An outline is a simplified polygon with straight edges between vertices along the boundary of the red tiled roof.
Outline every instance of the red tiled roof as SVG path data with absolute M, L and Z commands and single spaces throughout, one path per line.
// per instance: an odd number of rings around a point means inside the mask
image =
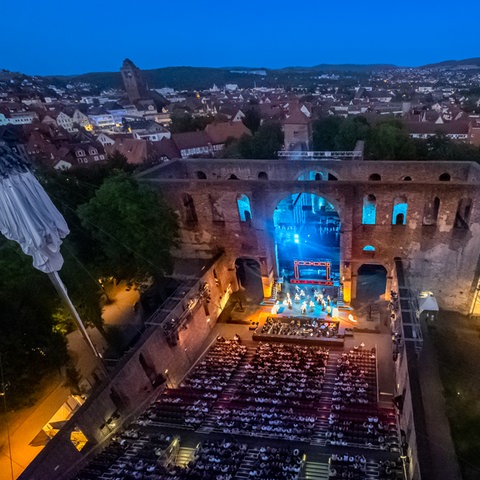
M 182 133 L 172 134 L 172 139 L 179 150 L 183 150 L 208 146 L 211 142 L 209 135 L 204 131 L 196 131 L 194 132 L 188 132 Z
M 229 137 L 232 137 L 238 139 L 244 134 L 251 135 L 250 130 L 241 122 L 223 122 L 219 123 L 214 123 L 206 125 L 205 131 L 210 138 L 212 144 L 224 144 Z

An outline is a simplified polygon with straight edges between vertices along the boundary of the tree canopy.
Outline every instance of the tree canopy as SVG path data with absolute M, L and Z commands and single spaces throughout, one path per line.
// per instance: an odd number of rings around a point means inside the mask
M 171 248 L 176 245 L 178 234 L 177 220 L 174 213 L 155 191 L 144 185 L 138 183 L 134 178 L 123 173 L 106 179 L 89 202 L 78 207 L 77 211 L 84 227 L 98 243 L 100 248 L 95 252 L 96 261 L 105 276 L 113 276 L 118 279 L 141 279 L 148 275 L 158 278 L 172 269 Z
M 283 148 L 284 136 L 280 123 L 264 123 L 253 136 L 248 135 L 244 135 L 237 141 L 233 141 L 227 145 L 224 154 L 225 157 L 252 159 L 272 159 L 277 158 L 277 152 Z
M 0 303 L 0 352 L 6 380 L 9 403 L 19 406 L 28 403 L 42 376 L 66 362 L 66 341 L 57 328 L 52 314 L 59 305 L 59 299 L 47 276 L 32 267 L 31 258 L 25 255 L 15 242 L 0 237 Z
M 117 156 L 110 164 L 92 169 L 73 169 L 66 172 L 37 172 L 45 189 L 66 219 L 71 232 L 63 242 L 61 251 L 65 261 L 60 274 L 84 323 L 102 327 L 100 298 L 103 293 L 98 278 L 112 276 L 133 281 L 150 275 L 158 279 L 172 267 L 170 249 L 176 244 L 178 233 L 177 221 L 174 214 L 159 197 L 156 192 L 139 183 L 126 170 L 130 168 L 122 158 Z M 9 404 L 17 407 L 30 402 L 42 377 L 66 364 L 67 356 L 65 335 L 75 328 L 74 323 L 46 275 L 33 268 L 31 258 L 23 254 L 15 243 L 0 237 L 0 349 L 8 391 Z

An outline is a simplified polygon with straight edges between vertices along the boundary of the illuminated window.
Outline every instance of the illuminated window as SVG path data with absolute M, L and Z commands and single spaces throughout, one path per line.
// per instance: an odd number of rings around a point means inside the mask
M 301 174 L 298 178 L 299 181 L 307 180 L 310 181 L 320 181 L 324 179 L 326 175 L 323 173 L 319 171 L 309 171 Z
M 408 204 L 405 197 L 401 196 L 394 199 L 394 203 L 392 215 L 392 225 L 406 225 L 407 212 L 408 208 Z
M 364 252 L 375 252 L 375 247 L 371 245 L 366 245 L 363 249 Z
M 362 224 L 372 225 L 376 225 L 376 198 L 374 194 L 369 194 L 364 197 L 363 205 Z
M 237 198 L 237 204 L 239 216 L 241 222 L 250 222 L 252 217 L 250 201 L 248 197 L 244 194 L 243 194 Z

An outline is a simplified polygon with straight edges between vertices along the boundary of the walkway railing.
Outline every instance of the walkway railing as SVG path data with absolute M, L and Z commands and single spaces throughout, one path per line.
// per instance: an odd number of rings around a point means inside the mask
M 352 151 L 277 151 L 278 158 L 285 158 L 297 160 L 312 159 L 354 159 L 361 160 L 363 157 L 363 152 L 359 150 Z

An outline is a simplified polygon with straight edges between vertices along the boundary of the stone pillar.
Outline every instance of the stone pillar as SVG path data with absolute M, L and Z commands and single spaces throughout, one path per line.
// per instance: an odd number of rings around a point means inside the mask
M 386 280 L 385 295 L 385 299 L 386 301 L 390 301 L 391 299 L 391 295 L 390 293 L 392 289 L 393 276 L 387 274 Z

